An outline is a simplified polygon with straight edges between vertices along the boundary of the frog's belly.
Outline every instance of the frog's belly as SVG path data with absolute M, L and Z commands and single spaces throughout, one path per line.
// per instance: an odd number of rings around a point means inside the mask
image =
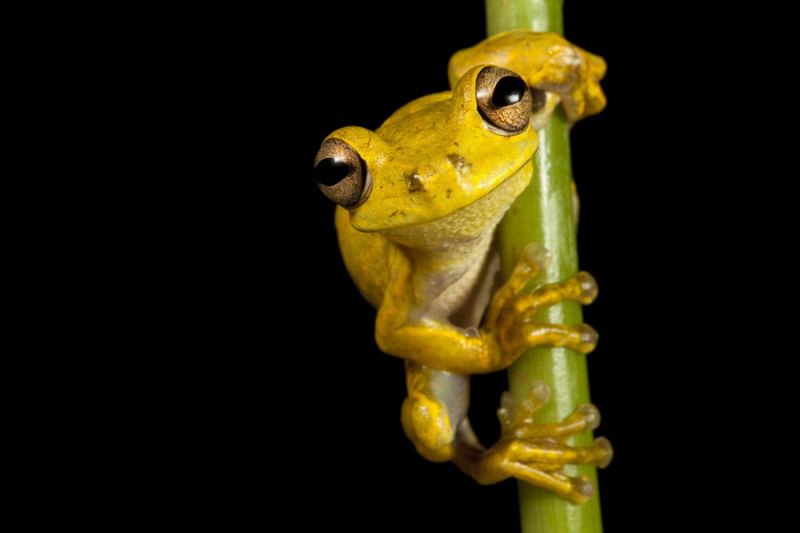
M 447 287 L 435 301 L 436 304 L 454 325 L 466 328 L 479 326 L 483 315 L 488 305 L 500 269 L 499 256 L 492 247 L 491 251 L 475 261 L 474 265 L 456 281 Z

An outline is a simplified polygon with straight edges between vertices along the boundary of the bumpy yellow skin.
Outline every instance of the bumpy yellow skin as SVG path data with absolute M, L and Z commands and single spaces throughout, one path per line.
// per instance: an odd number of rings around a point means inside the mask
M 606 72 L 606 62 L 601 58 L 573 45 L 558 35 L 550 33 L 536 33 L 528 31 L 512 31 L 496 35 L 471 48 L 459 51 L 451 57 L 447 73 L 452 87 L 471 66 L 481 64 L 491 64 L 503 66 L 521 75 L 531 87 L 548 93 L 547 116 L 558 103 L 562 103 L 569 121 L 573 123 L 580 119 L 600 112 L 606 106 L 606 98 L 599 84 Z M 541 129 L 542 123 L 536 129 Z
M 587 354 L 595 345 L 597 335 L 591 327 L 536 323 L 531 317 L 544 307 L 568 298 L 589 304 L 596 294 L 596 286 L 588 274 L 526 292 L 524 285 L 546 267 L 546 252 L 534 245 L 527 248 L 509 281 L 496 290 L 497 255 L 492 244 L 495 228 L 508 207 L 529 183 L 538 142 L 537 130 L 561 101 L 572 120 L 600 111 L 605 101 L 598 83 L 606 67 L 601 59 L 573 46 L 557 35 L 512 31 L 455 54 L 450 65 L 451 91 L 429 95 L 401 107 L 375 132 L 354 126 L 340 129 L 328 136 L 346 142 L 360 155 L 369 170 L 372 188 L 365 202 L 351 209 L 337 207 L 335 220 L 341 250 L 347 268 L 363 296 L 378 309 L 375 334 L 380 350 L 406 360 L 408 392 L 401 418 L 406 433 L 423 457 L 436 461 L 452 461 L 481 483 L 493 483 L 512 476 L 549 488 L 578 503 L 591 496 L 591 485 L 584 479 L 568 478 L 559 472 L 564 463 L 580 462 L 607 463 L 612 452 L 603 438 L 590 447 L 572 448 L 564 440 L 576 432 L 595 428 L 599 418 L 595 408 L 585 407 L 560 425 L 535 425 L 530 415 L 546 398 L 546 387 L 538 384 L 526 409 L 503 414 L 504 433 L 499 442 L 487 450 L 479 444 L 468 422 L 469 375 L 506 369 L 527 348 L 542 344 L 567 346 Z M 529 126 L 517 134 L 498 133 L 477 110 L 476 79 L 484 64 L 496 64 L 514 70 L 532 87 L 546 91 L 546 105 L 539 106 Z

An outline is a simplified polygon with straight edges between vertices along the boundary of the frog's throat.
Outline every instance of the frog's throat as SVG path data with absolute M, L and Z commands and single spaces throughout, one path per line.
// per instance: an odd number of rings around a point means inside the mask
M 382 233 L 391 240 L 413 249 L 433 251 L 444 250 L 454 252 L 456 247 L 470 247 L 483 245 L 483 241 L 490 240 L 497 225 L 513 202 L 530 182 L 532 175 L 532 159 L 529 159 L 525 164 L 482 197 L 467 205 L 458 209 L 447 215 L 432 220 L 386 230 Z

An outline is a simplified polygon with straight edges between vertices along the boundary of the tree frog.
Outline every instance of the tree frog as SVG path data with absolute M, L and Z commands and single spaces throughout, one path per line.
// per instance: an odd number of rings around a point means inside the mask
M 589 304 L 598 293 L 594 279 L 584 272 L 562 282 L 526 289 L 527 282 L 548 267 L 546 250 L 535 244 L 526 247 L 506 283 L 497 284 L 498 256 L 494 244 L 495 228 L 506 210 L 529 183 L 540 130 L 557 105 L 562 104 L 571 122 L 600 111 L 606 103 L 599 82 L 605 71 L 604 61 L 552 33 L 508 32 L 456 53 L 449 63 L 450 90 L 416 99 L 397 110 L 375 131 L 350 126 L 334 131 L 324 140 L 314 163 L 319 190 L 336 204 L 335 223 L 344 264 L 363 296 L 377 309 L 375 337 L 381 351 L 404 359 L 408 394 L 402 406 L 401 422 L 406 434 L 423 457 L 436 462 L 451 461 L 482 485 L 514 477 L 552 490 L 577 504 L 589 498 L 594 490 L 588 479 L 563 475 L 564 463 L 591 463 L 605 467 L 613 455 L 607 439 L 597 438 L 591 446 L 571 447 L 566 441 L 572 434 L 596 428 L 600 420 L 597 408 L 586 404 L 561 423 L 536 425 L 531 414 L 547 400 L 547 385 L 537 382 L 527 400 L 513 412 L 506 396 L 499 412 L 503 432 L 498 442 L 487 448 L 480 444 L 468 421 L 469 375 L 506 369 L 529 347 L 544 345 L 565 346 L 586 354 L 596 346 L 597 334 L 588 324 L 574 327 L 536 322 L 532 317 L 543 308 L 567 299 Z

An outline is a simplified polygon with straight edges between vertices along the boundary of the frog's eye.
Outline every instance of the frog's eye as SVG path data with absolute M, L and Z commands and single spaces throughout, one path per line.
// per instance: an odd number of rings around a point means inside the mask
M 340 139 L 330 138 L 323 143 L 315 159 L 315 175 L 319 188 L 326 197 L 345 208 L 354 208 L 362 204 L 367 198 L 371 190 L 371 179 L 365 162 L 352 147 Z
M 478 109 L 481 115 L 489 126 L 501 130 L 500 133 L 509 134 L 520 133 L 528 126 L 533 106 L 533 97 L 525 81 L 512 71 L 497 66 L 488 66 L 480 71 L 476 80 L 476 92 Z

